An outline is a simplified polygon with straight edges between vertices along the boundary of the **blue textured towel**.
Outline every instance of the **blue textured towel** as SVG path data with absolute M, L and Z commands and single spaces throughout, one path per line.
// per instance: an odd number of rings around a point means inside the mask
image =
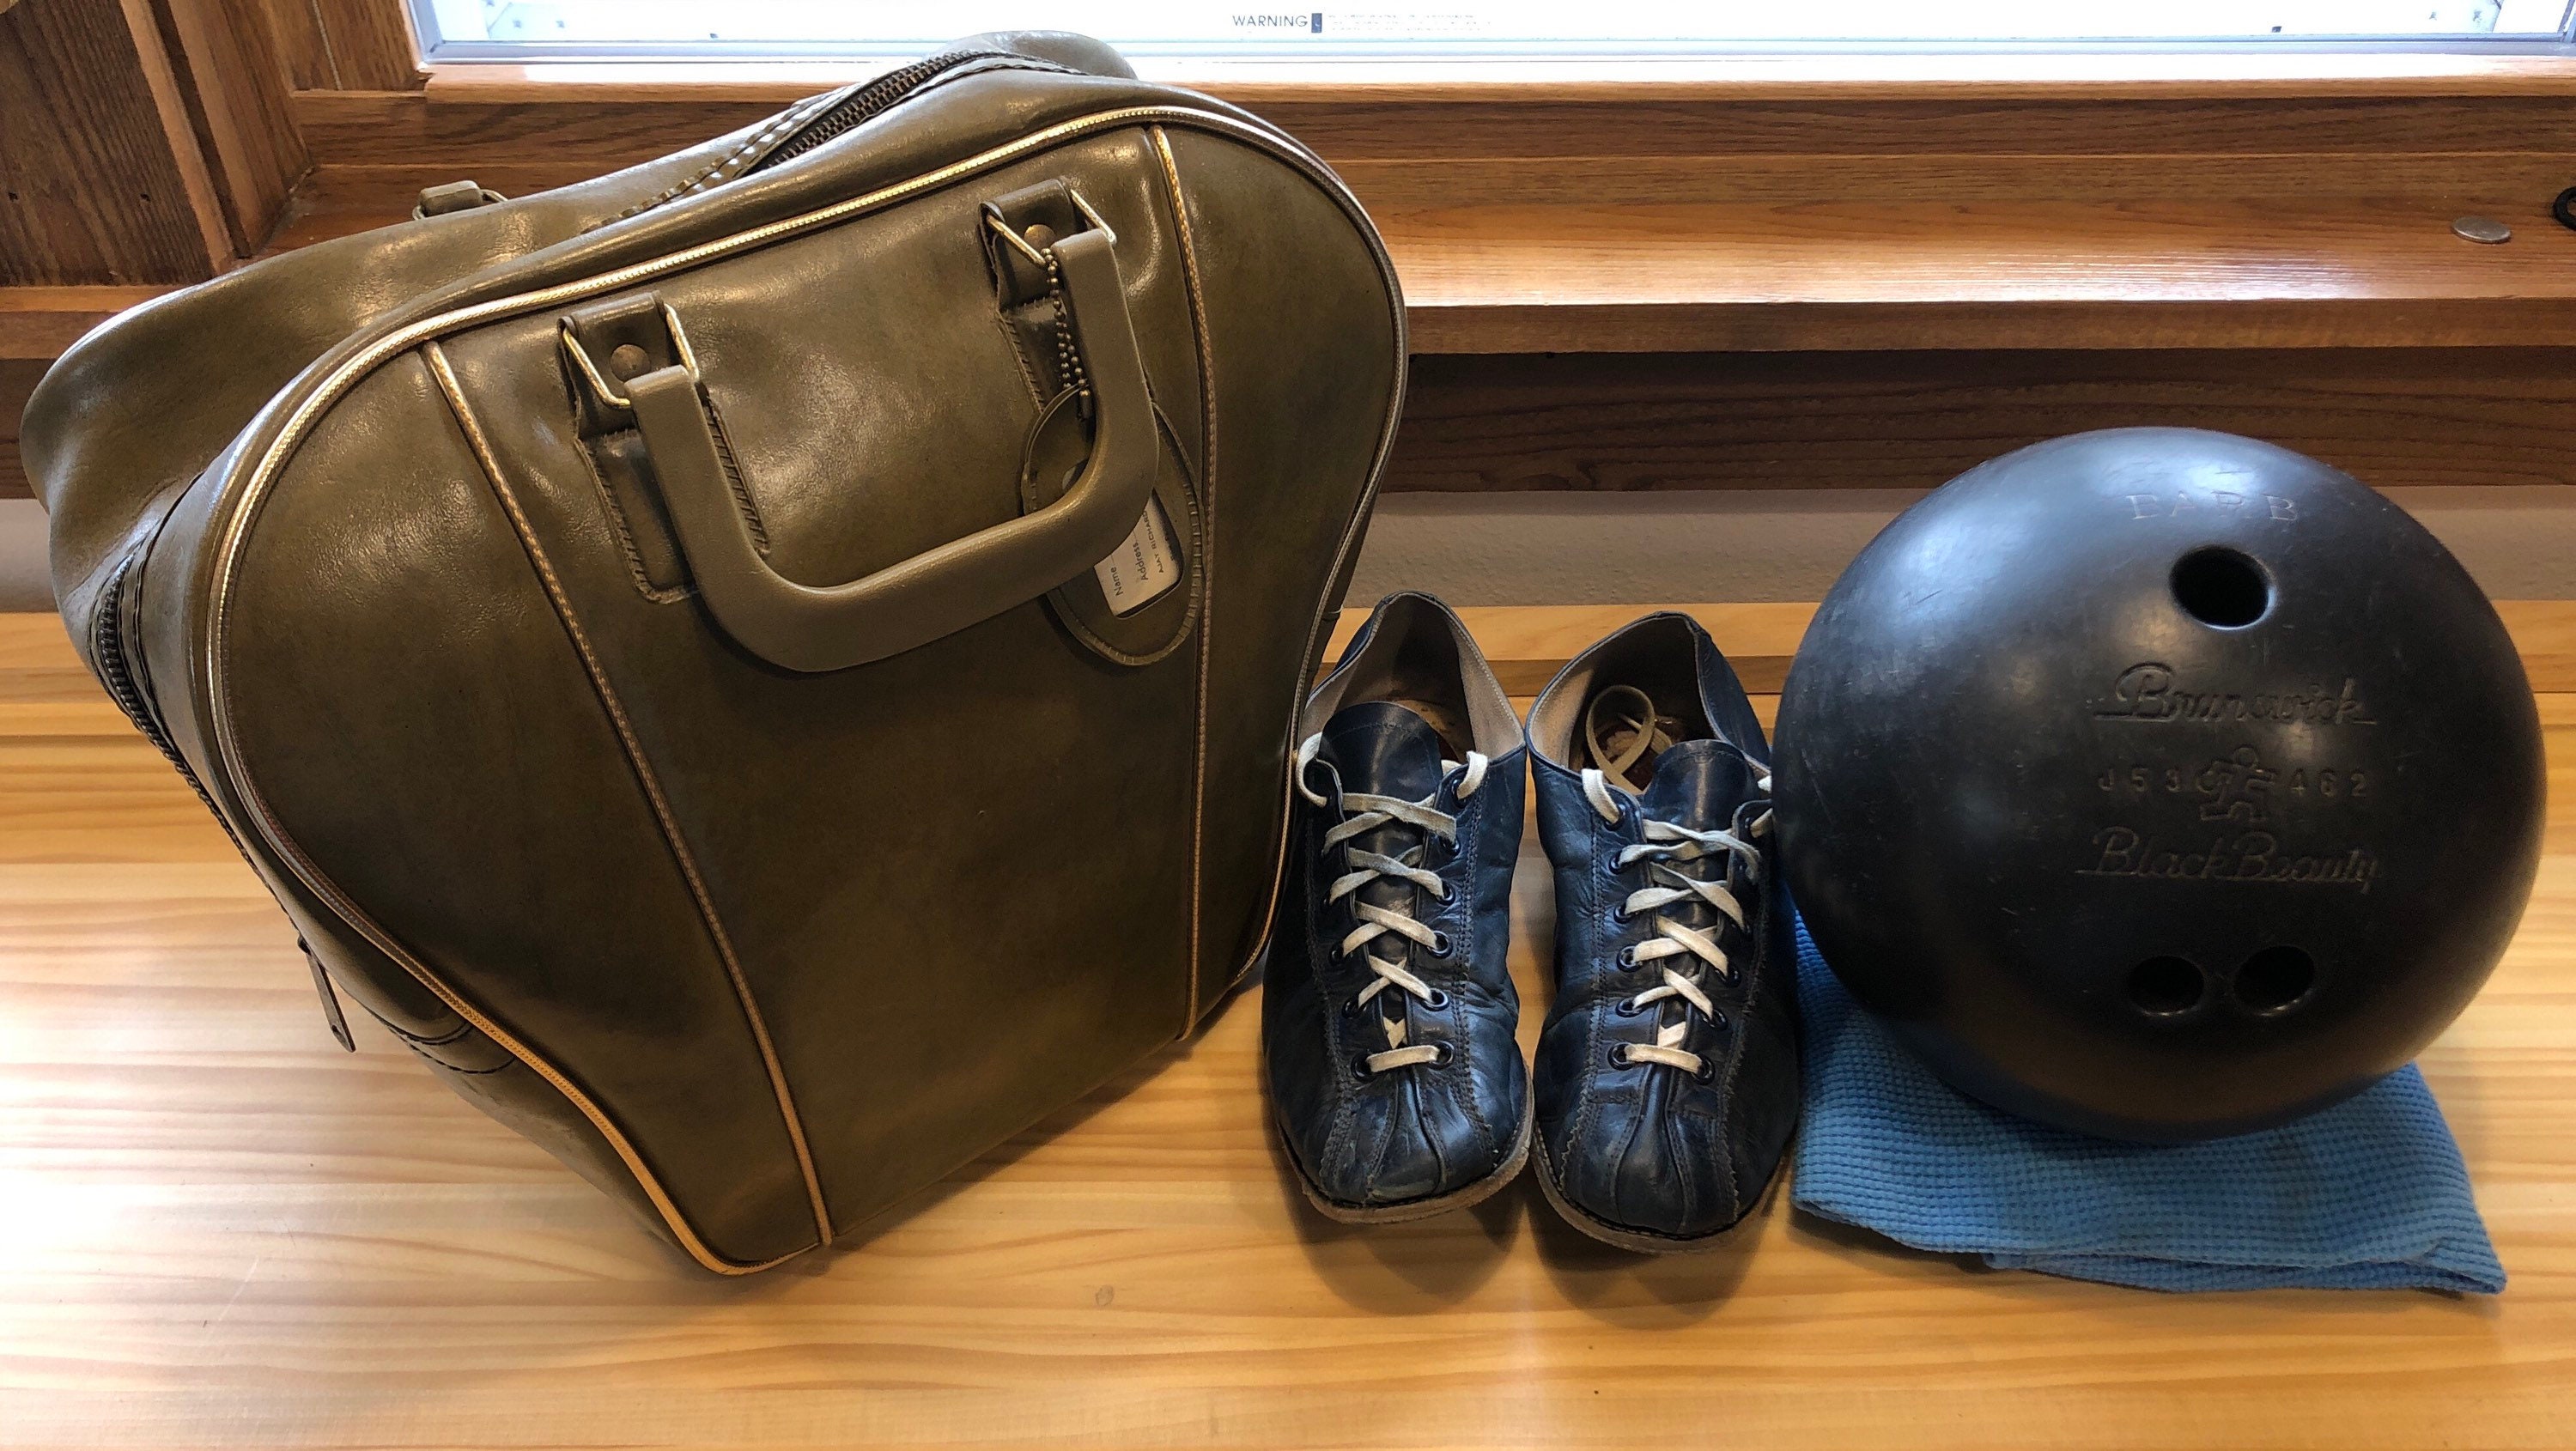
M 1949 1088 L 1849 997 L 1800 927 L 1799 967 L 1806 1097 L 1792 1192 L 1797 1208 L 1929 1251 L 1979 1255 L 1990 1265 L 2169 1291 L 2271 1288 L 2426 1288 L 2493 1294 L 2505 1283 L 2455 1142 L 2419 1071 L 2411 1065 L 2349 1100 L 2285 1127 L 2196 1145 L 2137 1146 L 2056 1130 L 1992 1109 Z

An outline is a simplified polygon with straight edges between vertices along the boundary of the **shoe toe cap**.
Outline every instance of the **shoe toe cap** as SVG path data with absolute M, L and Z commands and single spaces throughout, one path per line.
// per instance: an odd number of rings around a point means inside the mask
M 1282 1130 L 1307 1180 L 1328 1201 L 1359 1207 L 1387 1207 L 1441 1198 L 1469 1189 L 1500 1171 L 1518 1148 L 1526 1090 L 1518 1074 L 1493 1075 L 1502 1082 L 1479 1082 L 1462 1075 L 1431 1075 L 1401 1068 L 1390 1072 L 1413 1075 L 1409 1081 L 1353 1080 L 1336 1113 L 1283 1117 Z
M 1599 1222 L 1624 1231 L 1687 1241 L 1721 1233 L 1741 1220 L 1746 1208 L 1716 1123 L 1688 1115 L 1605 1114 L 1574 1141 L 1551 1145 L 1554 1188 L 1568 1204 Z

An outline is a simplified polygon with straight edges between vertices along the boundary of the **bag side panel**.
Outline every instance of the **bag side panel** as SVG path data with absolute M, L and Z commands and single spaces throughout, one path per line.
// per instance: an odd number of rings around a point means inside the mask
M 228 672 L 241 776 L 256 782 L 276 829 L 244 834 L 293 844 L 307 864 L 294 874 L 338 917 L 414 961 L 477 1029 L 527 1045 L 616 1124 L 688 1225 L 721 1260 L 760 1264 L 811 1246 L 819 1238 L 806 1184 L 742 1010 L 613 728 L 510 523 L 421 357 L 392 360 L 338 400 L 279 479 L 245 547 L 232 593 Z
M 1291 729 L 1303 699 L 1323 614 L 1363 530 L 1404 384 L 1400 298 L 1371 232 L 1323 185 L 1270 155 L 1232 139 L 1174 126 L 1167 138 L 1195 257 L 1210 384 L 1204 443 L 1211 599 L 1205 623 L 1209 697 L 1198 1001 L 1212 1006 L 1250 962 L 1267 936 L 1280 865 Z

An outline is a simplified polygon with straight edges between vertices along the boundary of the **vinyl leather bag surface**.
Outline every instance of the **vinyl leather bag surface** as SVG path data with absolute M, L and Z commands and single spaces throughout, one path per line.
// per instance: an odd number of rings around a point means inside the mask
M 846 1232 L 1191 1029 L 1262 951 L 1280 864 L 1291 722 L 1368 510 L 1403 387 L 1403 315 L 1390 265 L 1360 208 L 1318 160 L 1263 121 L 1200 95 L 1136 81 L 1112 52 L 1075 36 L 980 38 L 689 151 L 587 183 L 315 245 L 138 308 L 80 343 L 41 383 L 22 442 L 47 509 L 61 613 L 102 682 L 207 799 L 303 934 L 336 1025 L 335 983 L 467 1097 L 623 1200 L 710 1270 L 758 1270 Z

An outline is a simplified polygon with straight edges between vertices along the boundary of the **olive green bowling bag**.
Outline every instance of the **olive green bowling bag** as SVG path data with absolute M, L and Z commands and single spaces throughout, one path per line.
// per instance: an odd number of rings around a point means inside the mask
M 1143 82 L 1094 41 L 1045 34 L 989 36 L 664 160 L 515 201 L 466 185 L 431 190 L 417 220 L 304 248 L 139 307 L 83 340 L 42 381 L 21 444 L 47 509 L 60 610 L 98 677 L 218 814 L 304 937 L 338 1031 L 335 986 L 473 1101 L 636 1209 L 709 1270 L 750 1272 L 834 1239 L 1191 1030 L 1262 952 L 1282 853 L 1290 726 L 1365 521 L 1403 388 L 1403 309 L 1385 253 L 1357 203 L 1318 160 L 1268 123 L 1203 95 Z

